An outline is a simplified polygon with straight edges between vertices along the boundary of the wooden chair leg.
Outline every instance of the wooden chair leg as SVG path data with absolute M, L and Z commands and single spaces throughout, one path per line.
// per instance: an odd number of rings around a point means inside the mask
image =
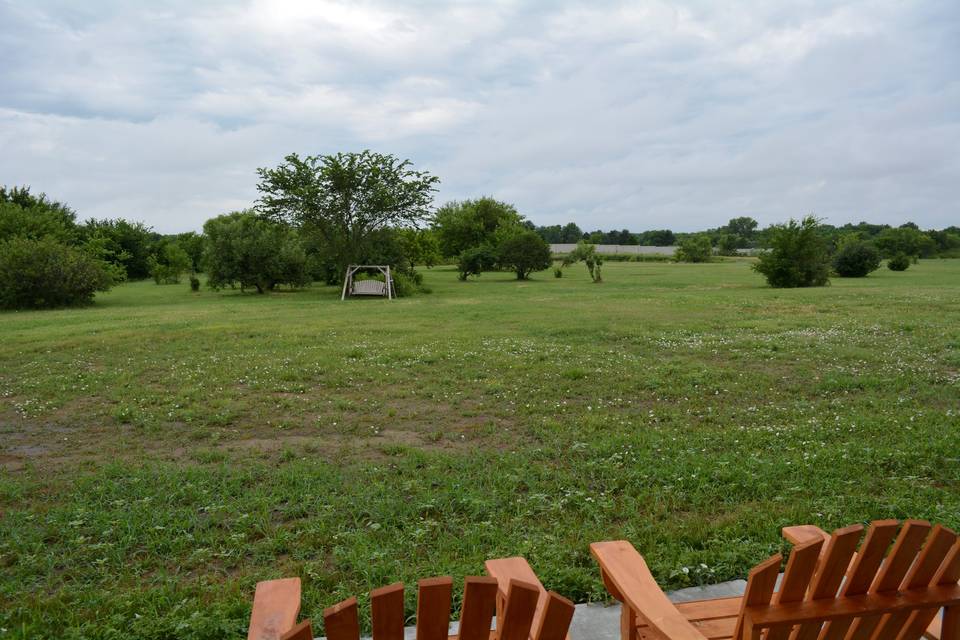
M 942 621 L 941 636 L 941 640 L 960 640 L 960 606 L 954 605 L 944 609 Z
M 622 603 L 621 608 L 620 624 L 621 640 L 639 640 L 637 613 L 626 603 Z

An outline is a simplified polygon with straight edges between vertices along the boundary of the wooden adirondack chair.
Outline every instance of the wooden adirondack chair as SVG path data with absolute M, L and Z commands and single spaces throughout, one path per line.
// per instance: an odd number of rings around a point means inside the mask
M 497 613 L 497 630 L 491 631 L 498 593 L 498 581 L 491 577 L 466 577 L 458 634 L 448 636 L 452 595 L 452 578 L 438 577 L 418 581 L 416 640 L 564 640 L 572 618 L 575 605 L 554 592 L 549 592 L 539 619 L 533 624 L 541 589 L 536 585 L 517 580 L 511 580 L 507 586 L 503 613 Z M 300 580 L 296 578 L 258 582 L 247 640 L 312 640 L 313 636 L 309 619 L 296 624 L 300 603 Z M 404 587 L 401 582 L 371 591 L 372 640 L 404 640 Z M 353 597 L 323 611 L 327 640 L 360 640 L 357 598 Z
M 951 530 L 920 521 L 906 521 L 889 550 L 899 525 L 897 520 L 873 521 L 857 551 L 863 528 L 857 525 L 839 529 L 830 535 L 811 525 L 784 528 L 783 535 L 794 544 L 779 587 L 775 592 L 782 557 L 777 554 L 750 570 L 745 596 L 674 604 L 661 592 L 641 555 L 626 540 L 592 543 L 591 551 L 601 567 L 602 578 L 610 593 L 622 603 L 621 640 L 652 638 L 665 640 L 914 640 L 924 636 L 938 640 L 960 640 L 960 542 Z M 935 618 L 942 607 L 942 625 Z

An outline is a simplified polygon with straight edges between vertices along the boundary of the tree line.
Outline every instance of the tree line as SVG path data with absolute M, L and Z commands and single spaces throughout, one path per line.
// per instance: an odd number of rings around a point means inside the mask
M 742 249 L 762 249 L 770 246 L 778 228 L 775 224 L 761 229 L 758 222 L 750 216 L 733 217 L 726 225 L 699 232 L 674 232 L 670 230 L 651 230 L 637 233 L 626 230 L 597 231 L 585 232 L 573 222 L 563 225 L 541 226 L 531 227 L 550 244 L 574 243 L 584 241 L 593 244 L 641 245 L 646 246 L 680 246 L 694 238 L 705 238 L 714 254 L 735 255 Z M 872 242 L 885 254 L 903 253 L 924 258 L 935 257 L 960 257 L 960 227 L 950 226 L 940 230 L 934 229 L 922 230 L 914 222 L 907 222 L 897 227 L 863 222 L 836 226 L 817 222 L 817 233 L 823 236 L 832 248 L 838 246 L 844 238 L 853 235 Z
M 693 262 L 709 260 L 715 254 L 735 254 L 739 249 L 771 247 L 783 237 L 783 224 L 760 229 L 756 220 L 746 216 L 731 219 L 726 225 L 698 233 L 676 233 L 671 230 L 584 232 L 574 223 L 538 227 L 509 204 L 489 197 L 449 202 L 435 209 L 433 203 L 438 178 L 390 155 L 367 151 L 302 157 L 291 153 L 279 166 L 257 169 L 259 198 L 246 210 L 226 213 L 207 220 L 201 232 L 161 235 L 142 223 L 118 218 L 79 222 L 76 212 L 64 203 L 31 192 L 29 187 L 0 187 L 0 308 L 29 308 L 64 306 L 89 303 L 95 295 L 121 281 L 151 278 L 158 284 L 176 284 L 187 273 L 194 291 L 201 287 L 197 274 L 204 272 L 208 287 L 250 289 L 263 293 L 281 286 L 304 287 L 315 281 L 338 285 L 349 264 L 390 264 L 400 296 L 425 289 L 416 267 L 455 263 L 462 281 L 492 270 L 512 271 L 519 280 L 553 265 L 549 243 L 578 243 L 554 275 L 561 277 L 563 267 L 582 260 L 598 283 L 602 259 L 591 247 L 596 244 L 678 245 L 678 258 Z M 809 229 L 829 256 L 857 250 L 885 258 L 960 257 L 960 227 L 922 231 L 913 222 L 897 227 L 864 223 L 837 227 L 815 223 Z

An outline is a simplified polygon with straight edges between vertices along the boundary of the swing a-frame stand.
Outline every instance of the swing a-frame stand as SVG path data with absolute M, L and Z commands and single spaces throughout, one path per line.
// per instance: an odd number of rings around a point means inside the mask
M 379 296 L 394 299 L 394 288 L 389 265 L 350 265 L 347 269 L 342 291 L 341 300 L 349 296 Z M 379 270 L 384 277 L 384 281 L 374 280 L 355 280 L 354 276 L 358 270 Z

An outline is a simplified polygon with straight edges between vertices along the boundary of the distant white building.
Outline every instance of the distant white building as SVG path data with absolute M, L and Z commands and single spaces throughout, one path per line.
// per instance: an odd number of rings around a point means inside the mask
M 676 252 L 677 246 L 652 246 L 630 245 L 595 244 L 597 254 L 608 254 L 643 255 L 665 255 L 672 256 Z M 566 254 L 571 252 L 576 248 L 577 244 L 566 243 L 550 244 L 552 254 Z

